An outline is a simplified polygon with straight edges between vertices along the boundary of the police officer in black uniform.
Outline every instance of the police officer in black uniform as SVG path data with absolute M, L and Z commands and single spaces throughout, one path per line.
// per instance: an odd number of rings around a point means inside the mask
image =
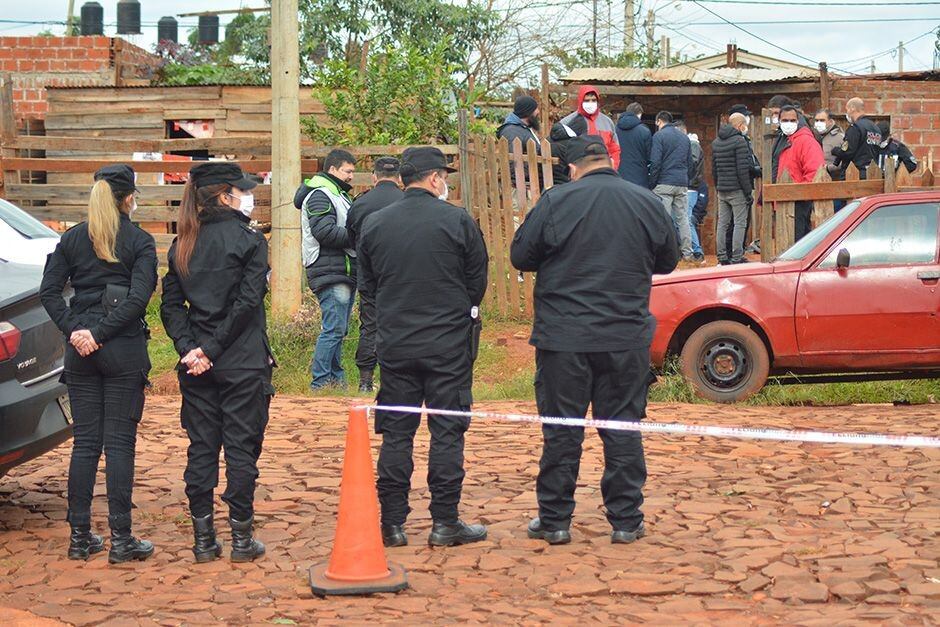
M 394 157 L 386 156 L 375 160 L 373 168 L 373 188 L 368 192 L 358 197 L 351 205 L 347 216 L 346 225 L 351 248 L 355 249 L 359 232 L 366 217 L 401 199 L 404 194 L 400 187 L 400 160 Z M 360 293 L 359 313 L 360 323 L 360 335 L 355 358 L 360 374 L 359 392 L 368 393 L 374 391 L 373 379 L 377 360 L 375 344 L 376 336 L 376 319 L 375 304 Z
M 887 168 L 893 166 L 896 171 L 903 165 L 909 174 L 915 172 L 918 166 L 918 161 L 907 145 L 891 136 L 890 125 L 887 121 L 881 121 L 877 125 L 882 135 L 882 141 L 880 145 L 880 151 L 878 163 L 883 171 L 887 171 Z
M 474 317 L 486 290 L 488 256 L 479 227 L 465 210 L 439 199 L 446 194 L 448 168 L 444 155 L 435 147 L 408 148 L 402 155 L 401 176 L 406 189 L 403 199 L 366 218 L 358 238 L 359 288 L 363 296 L 375 302 L 377 314 L 377 352 L 382 375 L 378 398 L 379 404 L 454 410 L 470 410 L 475 328 Z M 457 518 L 464 473 L 463 465 L 464 437 L 470 419 L 428 415 L 431 438 L 428 473 L 433 525 L 428 541 L 430 545 L 445 546 L 476 542 L 487 538 L 484 525 L 467 525 Z M 420 421 L 420 413 L 378 412 L 374 429 L 383 436 L 377 469 L 383 540 L 388 547 L 408 544 L 403 526 L 410 510 L 408 500 L 413 464 L 413 440 Z
M 655 322 L 648 309 L 652 274 L 672 272 L 679 258 L 675 229 L 655 194 L 623 181 L 614 170 L 601 137 L 585 136 L 573 140 L 568 152 L 573 182 L 546 191 L 516 233 L 511 248 L 511 261 L 518 270 L 537 272 L 535 288 L 535 321 L 530 342 L 536 347 L 535 392 L 540 415 L 583 418 L 591 404 L 594 417 L 635 422 L 645 417 L 648 388 L 652 380 L 649 353 Z M 529 523 L 528 535 L 557 545 L 570 542 L 569 528 L 575 505 L 574 497 L 584 436 L 584 428 L 552 425 L 543 425 L 544 442 L 536 488 L 540 515 Z M 600 429 L 606 459 L 601 488 L 614 543 L 629 543 L 644 535 L 641 491 L 647 476 L 640 433 Z
M 130 533 L 136 436 L 144 405 L 144 390 L 151 365 L 147 350 L 147 330 L 143 315 L 157 282 L 157 260 L 153 237 L 132 223 L 130 215 L 136 208 L 134 171 L 126 165 L 111 165 L 97 171 L 88 207 L 88 220 L 68 230 L 48 258 L 41 285 L 41 299 L 46 311 L 67 339 L 63 378 L 68 388 L 73 416 L 73 446 L 68 479 L 68 517 L 71 527 L 69 559 L 84 559 L 103 550 L 103 538 L 91 532 L 91 505 L 101 450 L 106 454 L 106 479 L 111 536 L 110 563 L 147 559 L 155 550 L 151 542 L 137 539 Z M 75 293 L 67 305 L 63 297 L 63 289 L 69 281 Z
M 883 140 L 881 131 L 875 123 L 865 115 L 863 99 L 853 98 L 846 103 L 846 118 L 851 123 L 845 134 L 843 144 L 832 149 L 832 153 L 836 158 L 834 165 L 841 168 L 844 172 L 849 163 L 854 163 L 859 171 L 860 179 L 867 179 L 867 167 L 875 160 L 876 164 L 881 151 L 880 146 Z
M 194 554 L 197 562 L 208 562 L 222 555 L 213 524 L 213 492 L 218 483 L 220 449 L 224 449 L 227 486 L 222 498 L 228 505 L 232 539 L 231 561 L 246 562 L 264 555 L 265 545 L 253 538 L 253 500 L 264 431 L 267 425 L 270 399 L 275 393 L 270 381 L 274 362 L 267 339 L 264 299 L 267 290 L 268 248 L 265 238 L 248 225 L 254 204 L 251 190 L 257 185 L 234 164 L 208 163 L 192 168 L 181 205 L 177 236 L 168 252 L 168 272 L 164 278 L 161 318 L 181 358 L 177 368 L 182 399 L 181 421 L 190 439 L 187 465 L 184 476 L 194 531 Z

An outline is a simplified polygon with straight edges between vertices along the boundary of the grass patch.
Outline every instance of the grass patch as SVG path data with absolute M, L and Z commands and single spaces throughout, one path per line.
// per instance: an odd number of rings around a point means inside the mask
M 319 307 L 314 296 L 305 289 L 301 311 L 294 318 L 277 320 L 269 316 L 268 335 L 279 366 L 274 370 L 273 381 L 279 394 L 325 397 L 345 397 L 358 394 L 359 374 L 354 361 L 359 337 L 358 309 L 354 310 L 348 337 L 343 346 L 342 363 L 347 377 L 348 387 L 322 390 L 314 393 L 309 390 L 311 357 L 320 329 Z M 940 379 L 797 385 L 782 385 L 772 381 L 759 393 L 747 401 L 748 406 L 818 406 L 897 402 L 915 404 L 937 403 L 940 398 Z M 498 335 L 512 335 L 529 329 L 528 323 L 509 320 L 498 315 L 484 314 L 485 334 L 474 370 L 474 399 L 480 401 L 518 400 L 534 402 L 534 364 L 531 359 L 522 361 L 506 346 L 499 345 L 494 338 Z M 149 348 L 152 365 L 151 380 L 175 368 L 178 356 L 160 321 L 158 295 L 148 305 L 146 316 L 152 335 Z M 650 401 L 668 403 L 708 403 L 695 395 L 691 387 L 681 375 L 677 359 L 667 364 L 650 393 Z

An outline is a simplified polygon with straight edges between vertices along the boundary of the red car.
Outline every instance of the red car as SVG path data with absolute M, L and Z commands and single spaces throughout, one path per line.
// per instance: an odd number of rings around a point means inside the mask
M 736 402 L 758 392 L 770 375 L 839 375 L 801 379 L 815 381 L 940 377 L 940 262 L 938 258 L 940 191 L 877 195 L 852 202 L 770 263 L 751 263 L 677 272 L 654 277 L 650 307 L 658 323 L 651 350 L 653 364 L 661 368 L 669 355 L 679 355 L 684 375 L 702 397 L 719 402 Z

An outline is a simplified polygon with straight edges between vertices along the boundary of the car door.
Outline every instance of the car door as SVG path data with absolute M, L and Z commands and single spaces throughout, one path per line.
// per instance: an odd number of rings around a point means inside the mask
M 940 367 L 940 264 L 938 260 L 938 223 L 940 219 L 940 202 L 913 202 L 878 205 L 830 248 L 817 264 L 801 274 L 795 305 L 795 323 L 800 353 L 805 367 L 858 369 L 869 368 L 900 368 L 931 365 Z M 850 252 L 849 267 L 837 268 L 837 255 L 843 247 Z

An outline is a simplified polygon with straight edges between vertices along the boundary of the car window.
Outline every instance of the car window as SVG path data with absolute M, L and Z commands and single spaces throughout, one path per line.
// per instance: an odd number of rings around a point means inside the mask
M 837 227 L 851 215 L 859 205 L 860 201 L 853 201 L 837 212 L 785 251 L 776 257 L 775 259 L 793 261 L 803 259 Z
M 940 212 L 940 205 L 936 202 L 885 206 L 878 208 L 857 225 L 841 243 L 835 247 L 821 264 L 820 268 L 835 267 L 838 251 L 845 247 L 850 252 L 850 267 L 878 265 L 898 265 L 932 263 L 936 257 L 938 237 L 938 216 Z
M 0 219 L 14 230 L 27 239 L 46 238 L 55 238 L 59 236 L 56 232 L 14 205 L 4 200 L 0 200 Z

